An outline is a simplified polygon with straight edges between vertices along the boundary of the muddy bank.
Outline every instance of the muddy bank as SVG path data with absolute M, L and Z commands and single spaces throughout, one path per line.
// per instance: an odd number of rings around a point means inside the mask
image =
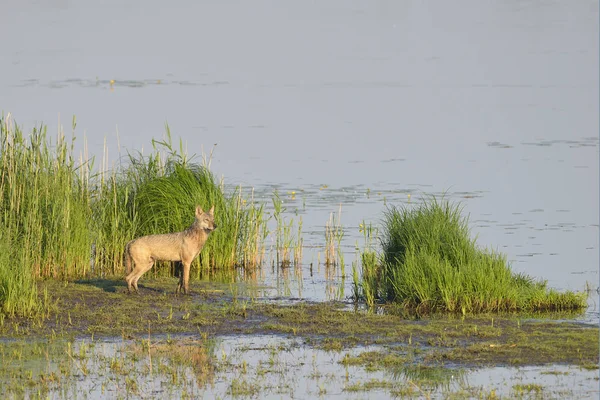
M 300 302 L 290 305 L 263 302 L 247 295 L 253 292 L 234 285 L 196 282 L 191 285 L 192 295 L 174 295 L 174 279 L 144 281 L 139 295 L 127 294 L 124 282 L 119 279 L 96 279 L 69 283 L 50 281 L 40 283 L 40 294 L 48 296 L 50 305 L 44 318 L 30 319 L 4 318 L 0 327 L 0 334 L 6 338 L 60 336 L 71 337 L 118 337 L 133 339 L 156 335 L 199 334 L 210 337 L 230 335 L 251 336 L 273 334 L 302 340 L 313 347 L 329 350 L 337 350 L 374 345 L 383 346 L 379 353 L 366 354 L 349 362 L 382 366 L 401 363 L 410 364 L 462 366 L 467 367 L 566 364 L 596 369 L 599 361 L 598 327 L 568 321 L 568 315 L 547 314 L 536 318 L 522 315 L 438 316 L 415 318 L 396 312 L 369 313 L 364 311 L 355 311 L 347 304 L 339 302 L 316 303 Z

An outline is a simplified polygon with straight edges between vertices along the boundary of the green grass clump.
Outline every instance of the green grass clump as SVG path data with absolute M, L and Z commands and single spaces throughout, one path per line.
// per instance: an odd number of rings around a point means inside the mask
M 382 252 L 380 264 L 370 267 L 368 277 L 362 283 L 362 295 L 376 292 L 379 300 L 399 303 L 408 308 L 423 312 L 440 311 L 469 313 L 486 312 L 533 311 L 559 311 L 585 308 L 587 295 L 583 293 L 566 292 L 562 293 L 547 288 L 545 281 L 537 281 L 526 275 L 513 273 L 504 255 L 494 251 L 479 248 L 469 232 L 468 219 L 462 215 L 462 207 L 444 200 L 438 201 L 434 196 L 413 207 L 389 207 L 384 214 L 384 231 L 381 238 Z

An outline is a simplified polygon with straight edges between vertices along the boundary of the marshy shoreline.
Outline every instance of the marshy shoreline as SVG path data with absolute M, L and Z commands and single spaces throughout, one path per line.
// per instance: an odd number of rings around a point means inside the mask
M 304 338 L 305 342 L 324 348 L 341 350 L 347 347 L 383 344 L 391 346 L 409 345 L 430 349 L 424 360 L 468 366 L 538 365 L 560 363 L 591 367 L 598 363 L 598 326 L 577 321 L 577 313 L 496 313 L 467 315 L 441 314 L 420 317 L 391 305 L 375 313 L 363 308 L 357 309 L 352 302 L 333 301 L 327 302 L 298 301 L 292 304 L 240 295 L 239 289 L 232 290 L 232 284 L 220 284 L 212 282 L 195 282 L 191 284 L 192 295 L 177 295 L 173 293 L 171 279 L 162 278 L 146 280 L 140 287 L 140 295 L 128 294 L 121 279 L 85 279 L 73 282 L 46 281 L 39 284 L 41 292 L 48 291 L 50 306 L 45 315 L 34 319 L 4 318 L 0 332 L 5 339 L 38 338 L 57 336 L 76 338 L 88 337 L 99 338 L 121 337 L 130 339 L 158 335 L 184 336 L 205 334 L 209 336 L 271 334 Z
M 533 369 L 553 377 L 575 376 L 592 382 L 598 371 L 598 327 L 571 320 L 573 313 L 549 313 L 526 316 L 522 313 L 460 315 L 447 313 L 419 318 L 393 309 L 377 312 L 354 308 L 351 302 L 315 302 L 299 301 L 292 304 L 256 298 L 247 283 L 224 284 L 192 281 L 190 295 L 174 295 L 173 278 L 148 278 L 140 286 L 140 295 L 128 294 L 124 282 L 116 277 L 65 282 L 49 280 L 38 283 L 40 293 L 46 293 L 48 308 L 45 315 L 26 319 L 15 317 L 4 318 L 0 327 L 0 357 L 3 367 L 0 374 L 5 393 L 15 396 L 65 392 L 63 386 L 86 387 L 102 384 L 104 392 L 119 397 L 146 397 L 145 387 L 155 381 L 164 382 L 156 391 L 171 395 L 198 397 L 204 393 L 246 398 L 266 397 L 278 393 L 293 396 L 299 389 L 291 378 L 276 388 L 269 384 L 269 374 L 291 374 L 311 363 L 307 360 L 295 364 L 287 358 L 312 355 L 315 371 L 328 365 L 314 360 L 325 357 L 335 361 L 334 370 L 347 372 L 342 384 L 334 385 L 336 373 L 330 371 L 329 384 L 316 385 L 314 395 L 324 396 L 340 389 L 347 397 L 356 392 L 394 398 L 426 398 L 440 396 L 458 398 L 497 398 L 493 384 L 478 386 L 458 377 L 480 371 L 513 370 L 517 376 Z M 510 397 L 539 396 L 561 398 L 566 392 L 557 385 L 511 379 Z M 316 371 L 304 379 L 324 379 Z M 253 374 L 265 377 L 263 382 L 249 378 Z M 584 391 L 572 394 L 585 397 L 592 394 Z M 224 389 L 214 389 L 225 381 Z
M 477 246 L 461 204 L 431 195 L 395 206 L 386 204 L 382 229 L 367 221 L 360 224 L 352 263 L 344 262 L 349 250 L 341 245 L 349 229 L 341 224 L 341 206 L 330 214 L 317 244 L 317 259 L 306 260 L 302 217 L 306 215 L 306 198 L 302 195 L 302 212 L 296 207 L 296 192 L 285 194 L 275 191 L 259 198 L 251 191 L 226 186 L 210 172 L 210 156 L 200 164 L 174 147 L 168 127 L 164 141 L 152 141 L 154 150 L 148 157 L 134 152 L 112 169 L 93 169 L 93 159 L 76 158 L 62 130 L 53 143 L 42 126 L 27 136 L 9 117 L 0 121 L 0 194 L 3 200 L 0 217 L 0 356 L 0 382 L 7 393 L 16 396 L 63 396 L 86 387 L 93 399 L 109 393 L 116 397 L 150 397 L 149 393 L 178 397 L 218 396 L 262 397 L 279 394 L 289 397 L 321 397 L 332 394 L 414 397 L 497 398 L 496 392 L 511 396 L 580 397 L 589 395 L 598 379 L 599 327 L 579 322 L 588 305 L 589 291 L 555 290 L 545 280 L 514 272 L 506 255 Z M 123 277 L 122 251 L 127 240 L 147 234 L 178 231 L 189 224 L 195 204 L 215 204 L 216 229 L 192 267 L 191 296 L 175 295 L 174 264 L 159 262 L 140 282 L 140 295 L 128 294 Z M 320 293 L 316 302 L 301 293 L 307 274 Z M 489 373 L 490 384 L 476 385 L 459 378 L 483 372 Z M 565 389 L 564 376 L 578 380 L 585 390 Z M 558 379 L 546 387 L 534 381 L 542 375 Z M 508 370 L 508 379 L 492 381 L 500 370 Z M 532 367 L 533 382 L 518 378 Z M 292 296 L 292 286 L 297 285 L 298 297 Z M 281 382 L 275 388 L 270 382 L 275 378 Z

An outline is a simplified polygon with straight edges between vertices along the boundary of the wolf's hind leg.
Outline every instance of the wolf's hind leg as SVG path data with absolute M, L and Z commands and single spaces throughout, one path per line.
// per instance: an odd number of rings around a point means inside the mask
M 135 276 L 135 269 L 132 271 L 126 276 L 125 280 L 127 284 L 129 294 L 130 293 L 132 292 L 132 283 Z
M 131 280 L 131 282 L 136 292 L 139 293 L 137 283 L 141 276 L 149 270 L 151 269 L 154 264 L 154 259 L 149 259 L 151 260 L 144 262 L 146 263 L 136 263 L 136 267 L 132 273 L 134 275 Z
M 176 290 L 175 293 L 178 294 L 180 293 L 183 286 L 183 265 L 181 261 L 177 261 L 174 265 L 174 271 L 175 275 L 178 279 L 178 285 Z

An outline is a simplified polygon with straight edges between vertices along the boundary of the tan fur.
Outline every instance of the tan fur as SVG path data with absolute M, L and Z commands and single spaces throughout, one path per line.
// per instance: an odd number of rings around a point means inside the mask
M 155 261 L 180 261 L 183 266 L 183 271 L 180 275 L 177 294 L 183 289 L 184 293 L 189 294 L 189 275 L 191 263 L 200 253 L 209 235 L 217 226 L 214 222 L 214 205 L 209 212 L 204 212 L 201 207 L 197 205 L 195 213 L 195 222 L 188 228 L 182 232 L 144 236 L 133 240 L 127 243 L 124 254 L 126 270 L 128 274 L 125 279 L 127 283 L 129 292 L 133 289 L 138 292 L 137 282 L 142 275 L 152 268 Z M 131 271 L 132 263 L 134 267 Z

